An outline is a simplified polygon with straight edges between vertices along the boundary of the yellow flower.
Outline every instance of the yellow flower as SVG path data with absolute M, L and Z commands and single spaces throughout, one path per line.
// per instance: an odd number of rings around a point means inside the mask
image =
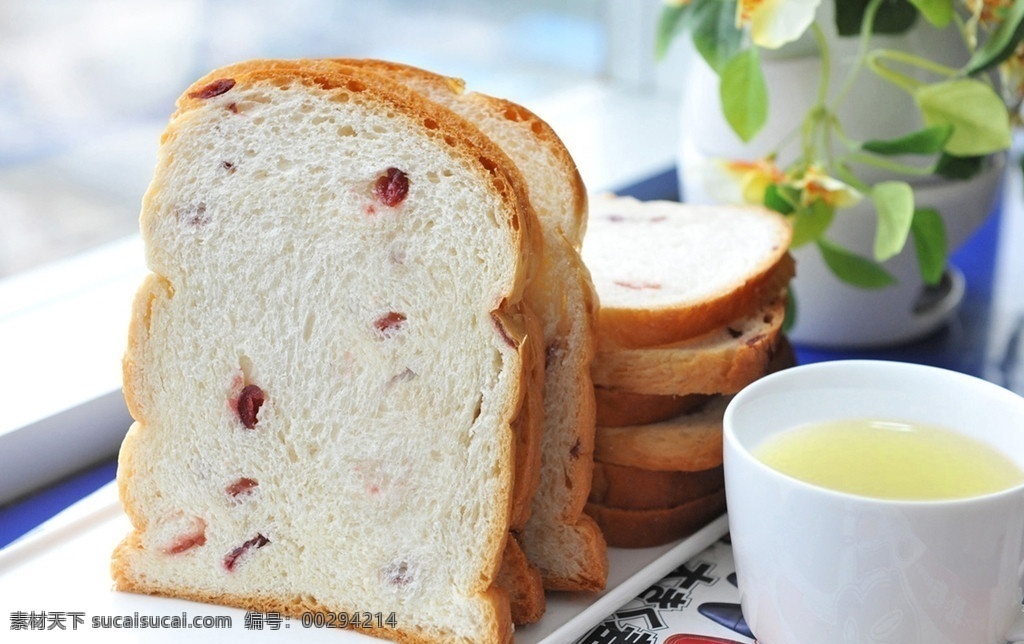
M 740 199 L 744 202 L 754 204 L 763 204 L 768 186 L 779 183 L 785 180 L 785 175 L 772 158 L 770 157 L 752 161 L 721 161 L 719 165 L 730 179 L 738 184 Z
M 1006 11 L 1012 6 L 1014 0 L 964 0 L 964 3 L 968 8 L 973 16 L 983 24 L 987 26 L 992 26 L 1002 21 Z
M 832 207 L 839 208 L 855 205 L 863 197 L 859 191 L 845 183 L 828 175 L 816 166 L 810 166 L 799 179 L 791 184 L 801 190 L 801 205 L 808 206 L 819 200 Z
M 738 28 L 750 26 L 753 43 L 761 47 L 776 49 L 799 38 L 813 22 L 817 8 L 821 0 L 738 0 L 736 22 Z

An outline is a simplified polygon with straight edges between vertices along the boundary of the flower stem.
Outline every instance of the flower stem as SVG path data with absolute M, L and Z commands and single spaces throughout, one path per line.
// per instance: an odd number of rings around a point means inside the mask
M 826 158 L 831 156 L 830 135 L 831 125 L 833 121 L 832 115 L 827 107 L 827 102 L 831 73 L 831 54 L 827 40 L 820 26 L 816 23 L 812 23 L 811 30 L 815 38 L 819 50 L 820 68 L 817 95 L 814 103 L 808 110 L 801 128 L 802 136 L 803 158 L 809 160 L 819 158 L 816 153 L 819 143 L 825 148 Z
M 866 8 L 862 19 L 858 43 L 858 50 L 850 71 L 844 83 L 837 93 L 833 103 L 835 105 L 841 104 L 847 95 L 851 91 L 856 80 L 867 59 L 873 32 L 873 23 L 883 0 L 871 0 Z
M 951 78 L 957 75 L 957 70 L 931 61 L 919 56 L 904 51 L 887 49 L 880 49 L 872 52 L 868 58 L 868 65 L 876 74 L 911 94 L 924 83 L 908 75 L 898 72 L 886 63 L 893 62 L 920 69 L 939 75 Z

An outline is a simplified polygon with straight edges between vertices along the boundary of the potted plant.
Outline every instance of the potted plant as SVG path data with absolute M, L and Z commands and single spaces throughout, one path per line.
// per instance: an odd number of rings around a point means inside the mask
M 686 200 L 735 200 L 761 204 L 785 214 L 793 223 L 798 272 L 794 287 L 801 311 L 793 335 L 811 342 L 854 346 L 908 340 L 932 328 L 948 310 L 933 310 L 929 319 L 920 318 L 920 293 L 949 279 L 948 254 L 976 227 L 978 215 L 966 216 L 965 209 L 987 215 L 997 188 L 1020 99 L 1024 30 L 1024 0 L 670 0 L 664 5 L 658 26 L 657 53 L 662 56 L 676 38 L 686 35 L 705 78 L 705 90 L 692 77 L 684 104 L 684 141 L 680 164 Z M 838 291 L 848 311 L 810 301 L 825 291 Z M 818 265 L 831 282 L 822 288 L 803 285 Z M 833 337 L 837 319 L 850 327 L 851 339 Z M 831 325 L 822 331 L 816 318 Z

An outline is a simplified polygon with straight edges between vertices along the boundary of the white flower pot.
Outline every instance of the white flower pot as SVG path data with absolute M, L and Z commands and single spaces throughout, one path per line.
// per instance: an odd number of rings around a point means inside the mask
M 854 348 L 890 345 L 917 339 L 939 327 L 952 314 L 963 295 L 963 279 L 954 267 L 948 271 L 943 290 L 927 289 L 920 277 L 910 241 L 904 251 L 883 265 L 899 280 L 896 285 L 879 289 L 862 289 L 840 282 L 825 266 L 815 245 L 794 249 L 798 272 L 792 286 L 798 307 L 796 323 L 789 336 L 796 342 L 821 346 Z M 718 94 L 718 78 L 697 55 L 693 55 L 681 112 L 682 132 L 678 156 L 681 194 L 685 202 L 714 203 L 722 198 L 711 189 L 709 167 L 717 159 L 756 159 L 764 156 L 797 130 L 818 92 L 820 61 L 812 48 L 802 43 L 764 58 L 762 64 L 769 90 L 769 117 L 765 128 L 749 143 L 740 142 L 723 117 Z M 933 177 L 909 181 L 914 188 L 916 206 L 932 206 L 944 215 L 950 252 L 954 252 L 989 215 L 1002 178 L 1005 160 L 999 156 L 984 172 L 967 181 L 944 180 Z M 864 69 L 838 114 L 848 136 L 856 140 L 885 139 L 903 135 L 922 127 L 910 97 Z M 859 206 L 840 210 L 825 237 L 859 254 L 871 257 L 876 219 L 872 204 L 866 199 Z M 933 60 L 936 52 L 946 52 L 951 65 L 962 58 L 963 45 L 955 32 L 918 28 L 898 37 L 876 37 L 875 45 L 925 52 Z M 838 38 L 832 31 L 832 87 L 843 82 L 856 47 L 856 39 Z M 874 168 L 856 168 L 859 178 L 872 183 L 890 176 Z M 778 156 L 780 167 L 794 160 L 796 144 Z

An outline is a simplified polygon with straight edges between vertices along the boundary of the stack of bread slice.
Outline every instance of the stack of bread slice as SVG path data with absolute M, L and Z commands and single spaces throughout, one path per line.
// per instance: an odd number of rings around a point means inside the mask
M 544 588 L 603 588 L 607 571 L 605 544 L 596 523 L 583 512 L 592 480 L 595 402 L 590 373 L 597 324 L 593 286 L 578 254 L 586 221 L 586 196 L 572 159 L 543 122 L 517 105 L 463 92 L 458 83 L 417 70 L 373 61 L 269 60 L 236 64 L 213 71 L 185 91 L 161 141 L 157 170 L 143 203 L 141 225 L 150 273 L 136 296 L 124 365 L 126 398 L 135 421 L 121 448 L 118 476 L 121 499 L 133 528 L 113 554 L 112 571 L 118 589 L 227 604 L 283 614 L 372 615 L 363 632 L 406 642 L 508 642 L 516 624 L 534 621 L 544 612 Z
M 703 206 L 602 195 L 591 197 L 588 231 L 583 248 L 583 258 L 591 272 L 600 300 L 596 353 L 592 370 L 597 406 L 594 477 L 587 512 L 598 521 L 610 546 L 637 547 L 657 545 L 685 536 L 725 510 L 722 464 L 722 417 L 730 396 L 771 370 L 792 364 L 794 356 L 783 332 L 788 284 L 795 271 L 789 251 L 791 225 L 778 213 L 755 207 Z

